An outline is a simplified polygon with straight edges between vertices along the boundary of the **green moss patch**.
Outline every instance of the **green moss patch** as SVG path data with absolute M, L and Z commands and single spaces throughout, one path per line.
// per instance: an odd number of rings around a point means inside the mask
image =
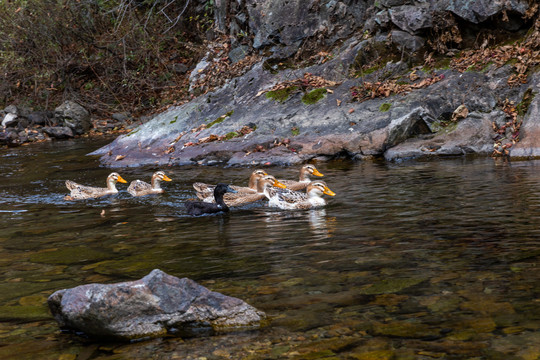
M 442 121 L 437 121 L 432 123 L 430 126 L 431 131 L 438 133 L 448 133 L 456 129 L 458 124 L 458 122 L 457 121 L 453 121 L 447 120 L 449 121 L 444 121 L 440 120 Z
M 293 127 L 291 130 L 292 135 L 295 136 L 299 135 L 300 132 L 298 128 L 297 127 Z
M 298 88 L 296 86 L 292 86 L 286 88 L 267 92 L 265 96 L 269 99 L 283 103 L 284 102 L 289 98 L 291 94 L 295 92 Z
M 381 112 L 385 112 L 389 111 L 390 107 L 391 109 L 391 104 L 389 103 L 384 103 L 379 107 L 379 111 Z
M 535 95 L 532 90 L 532 88 L 529 88 L 524 94 L 524 95 L 521 101 L 516 107 L 517 112 L 520 117 L 524 116 L 527 112 L 531 103 L 535 96 Z
M 210 122 L 206 127 L 207 129 L 212 127 L 214 125 L 218 124 L 222 122 L 228 117 L 232 116 L 232 115 L 234 112 L 234 110 L 232 110 L 230 111 L 214 120 L 215 121 Z
M 326 88 L 320 88 L 311 91 L 303 95 L 302 99 L 301 99 L 303 103 L 307 105 L 314 104 L 321 100 L 325 95 L 327 92 Z
M 238 132 L 234 131 L 232 132 L 230 132 L 226 134 L 224 138 L 225 140 L 229 140 L 233 138 L 238 137 L 240 134 Z

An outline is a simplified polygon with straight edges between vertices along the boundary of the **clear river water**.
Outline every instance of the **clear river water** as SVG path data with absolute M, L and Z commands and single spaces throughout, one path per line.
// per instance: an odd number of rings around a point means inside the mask
M 62 360 L 113 359 L 540 359 L 540 161 L 507 162 L 490 159 L 446 159 L 437 161 L 392 163 L 336 161 L 315 164 L 336 196 L 323 208 L 305 211 L 282 211 L 266 207 L 263 202 L 232 210 L 229 214 L 197 217 L 186 216 L 182 203 L 195 195 L 191 185 L 195 181 L 245 184 L 253 168 L 191 167 L 162 167 L 173 182 L 163 184 L 166 194 L 133 199 L 126 191 L 126 184 L 118 184 L 119 195 L 101 199 L 75 202 L 64 201 L 66 179 L 101 187 L 111 170 L 100 166 L 96 158 L 84 155 L 107 143 L 102 139 L 38 144 L 0 151 L 0 359 L 58 359 Z M 189 277 L 212 290 L 240 298 L 268 314 L 269 324 L 261 329 L 190 338 L 172 337 L 128 343 L 95 341 L 61 331 L 47 309 L 46 298 L 55 291 L 89 283 L 110 283 L 139 279 L 156 267 L 176 277 Z M 148 181 L 156 167 L 116 169 L 128 182 L 137 178 Z M 296 179 L 299 167 L 268 167 L 264 169 L 279 178 Z

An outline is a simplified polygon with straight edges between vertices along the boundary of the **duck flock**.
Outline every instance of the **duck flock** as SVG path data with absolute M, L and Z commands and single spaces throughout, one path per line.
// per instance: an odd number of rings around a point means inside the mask
M 328 188 L 327 184 L 321 180 L 311 181 L 311 176 L 323 177 L 323 175 L 312 164 L 306 164 L 300 170 L 299 180 L 279 180 L 262 170 L 258 169 L 252 172 L 247 186 L 238 186 L 221 183 L 215 185 L 199 182 L 192 184 L 200 201 L 186 201 L 185 206 L 188 214 L 193 215 L 209 214 L 229 211 L 229 207 L 241 206 L 261 200 L 267 199 L 270 207 L 290 210 L 295 209 L 307 209 L 324 206 L 326 203 L 322 195 L 336 196 L 334 192 Z M 90 199 L 118 193 L 116 182 L 127 183 L 118 173 L 114 172 L 107 177 L 107 187 L 105 188 L 81 185 L 69 180 L 66 181 L 66 186 L 70 191 L 70 195 L 65 196 L 65 200 L 77 200 Z M 158 171 L 153 174 L 150 184 L 140 180 L 135 180 L 131 182 L 127 190 L 132 196 L 140 196 L 164 193 L 160 185 L 161 181 L 173 181 L 162 171 Z

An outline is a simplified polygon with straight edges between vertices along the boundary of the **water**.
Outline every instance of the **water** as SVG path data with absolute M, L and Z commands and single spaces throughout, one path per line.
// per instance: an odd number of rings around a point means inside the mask
M 253 168 L 177 167 L 162 168 L 175 181 L 163 184 L 167 194 L 135 199 L 125 192 L 125 184 L 117 185 L 121 191 L 116 197 L 76 202 L 64 201 L 66 179 L 102 187 L 110 170 L 84 155 L 102 144 L 95 141 L 80 140 L 27 146 L 0 152 L 0 359 L 318 359 L 539 359 L 540 351 L 540 161 L 506 163 L 488 159 L 409 162 L 400 164 L 333 162 L 316 164 L 330 187 L 337 194 L 325 208 L 307 211 L 281 211 L 267 208 L 261 203 L 234 210 L 229 214 L 194 218 L 187 216 L 181 204 L 195 195 L 190 185 L 195 181 L 245 183 Z M 176 277 L 189 277 L 214 291 L 241 298 L 270 315 L 270 325 L 260 330 L 189 339 L 167 338 L 129 344 L 94 342 L 60 331 L 46 308 L 46 298 L 54 291 L 92 282 L 109 283 L 141 278 L 156 267 Z M 148 181 L 155 167 L 116 169 L 128 181 L 138 178 Z M 265 170 L 279 178 L 296 178 L 297 168 L 270 167 Z

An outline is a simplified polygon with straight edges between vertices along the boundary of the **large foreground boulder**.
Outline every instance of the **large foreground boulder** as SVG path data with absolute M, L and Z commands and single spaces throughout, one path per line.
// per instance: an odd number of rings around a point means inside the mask
M 226 296 L 208 289 L 187 278 L 180 279 L 156 269 L 140 280 L 113 284 L 89 284 L 57 291 L 49 297 L 48 302 L 51 312 L 62 328 L 79 331 L 93 337 L 106 337 L 127 340 L 149 337 L 157 337 L 172 333 L 180 335 L 191 335 L 216 331 L 236 330 L 240 328 L 257 328 L 265 318 L 265 314 L 237 298 Z

